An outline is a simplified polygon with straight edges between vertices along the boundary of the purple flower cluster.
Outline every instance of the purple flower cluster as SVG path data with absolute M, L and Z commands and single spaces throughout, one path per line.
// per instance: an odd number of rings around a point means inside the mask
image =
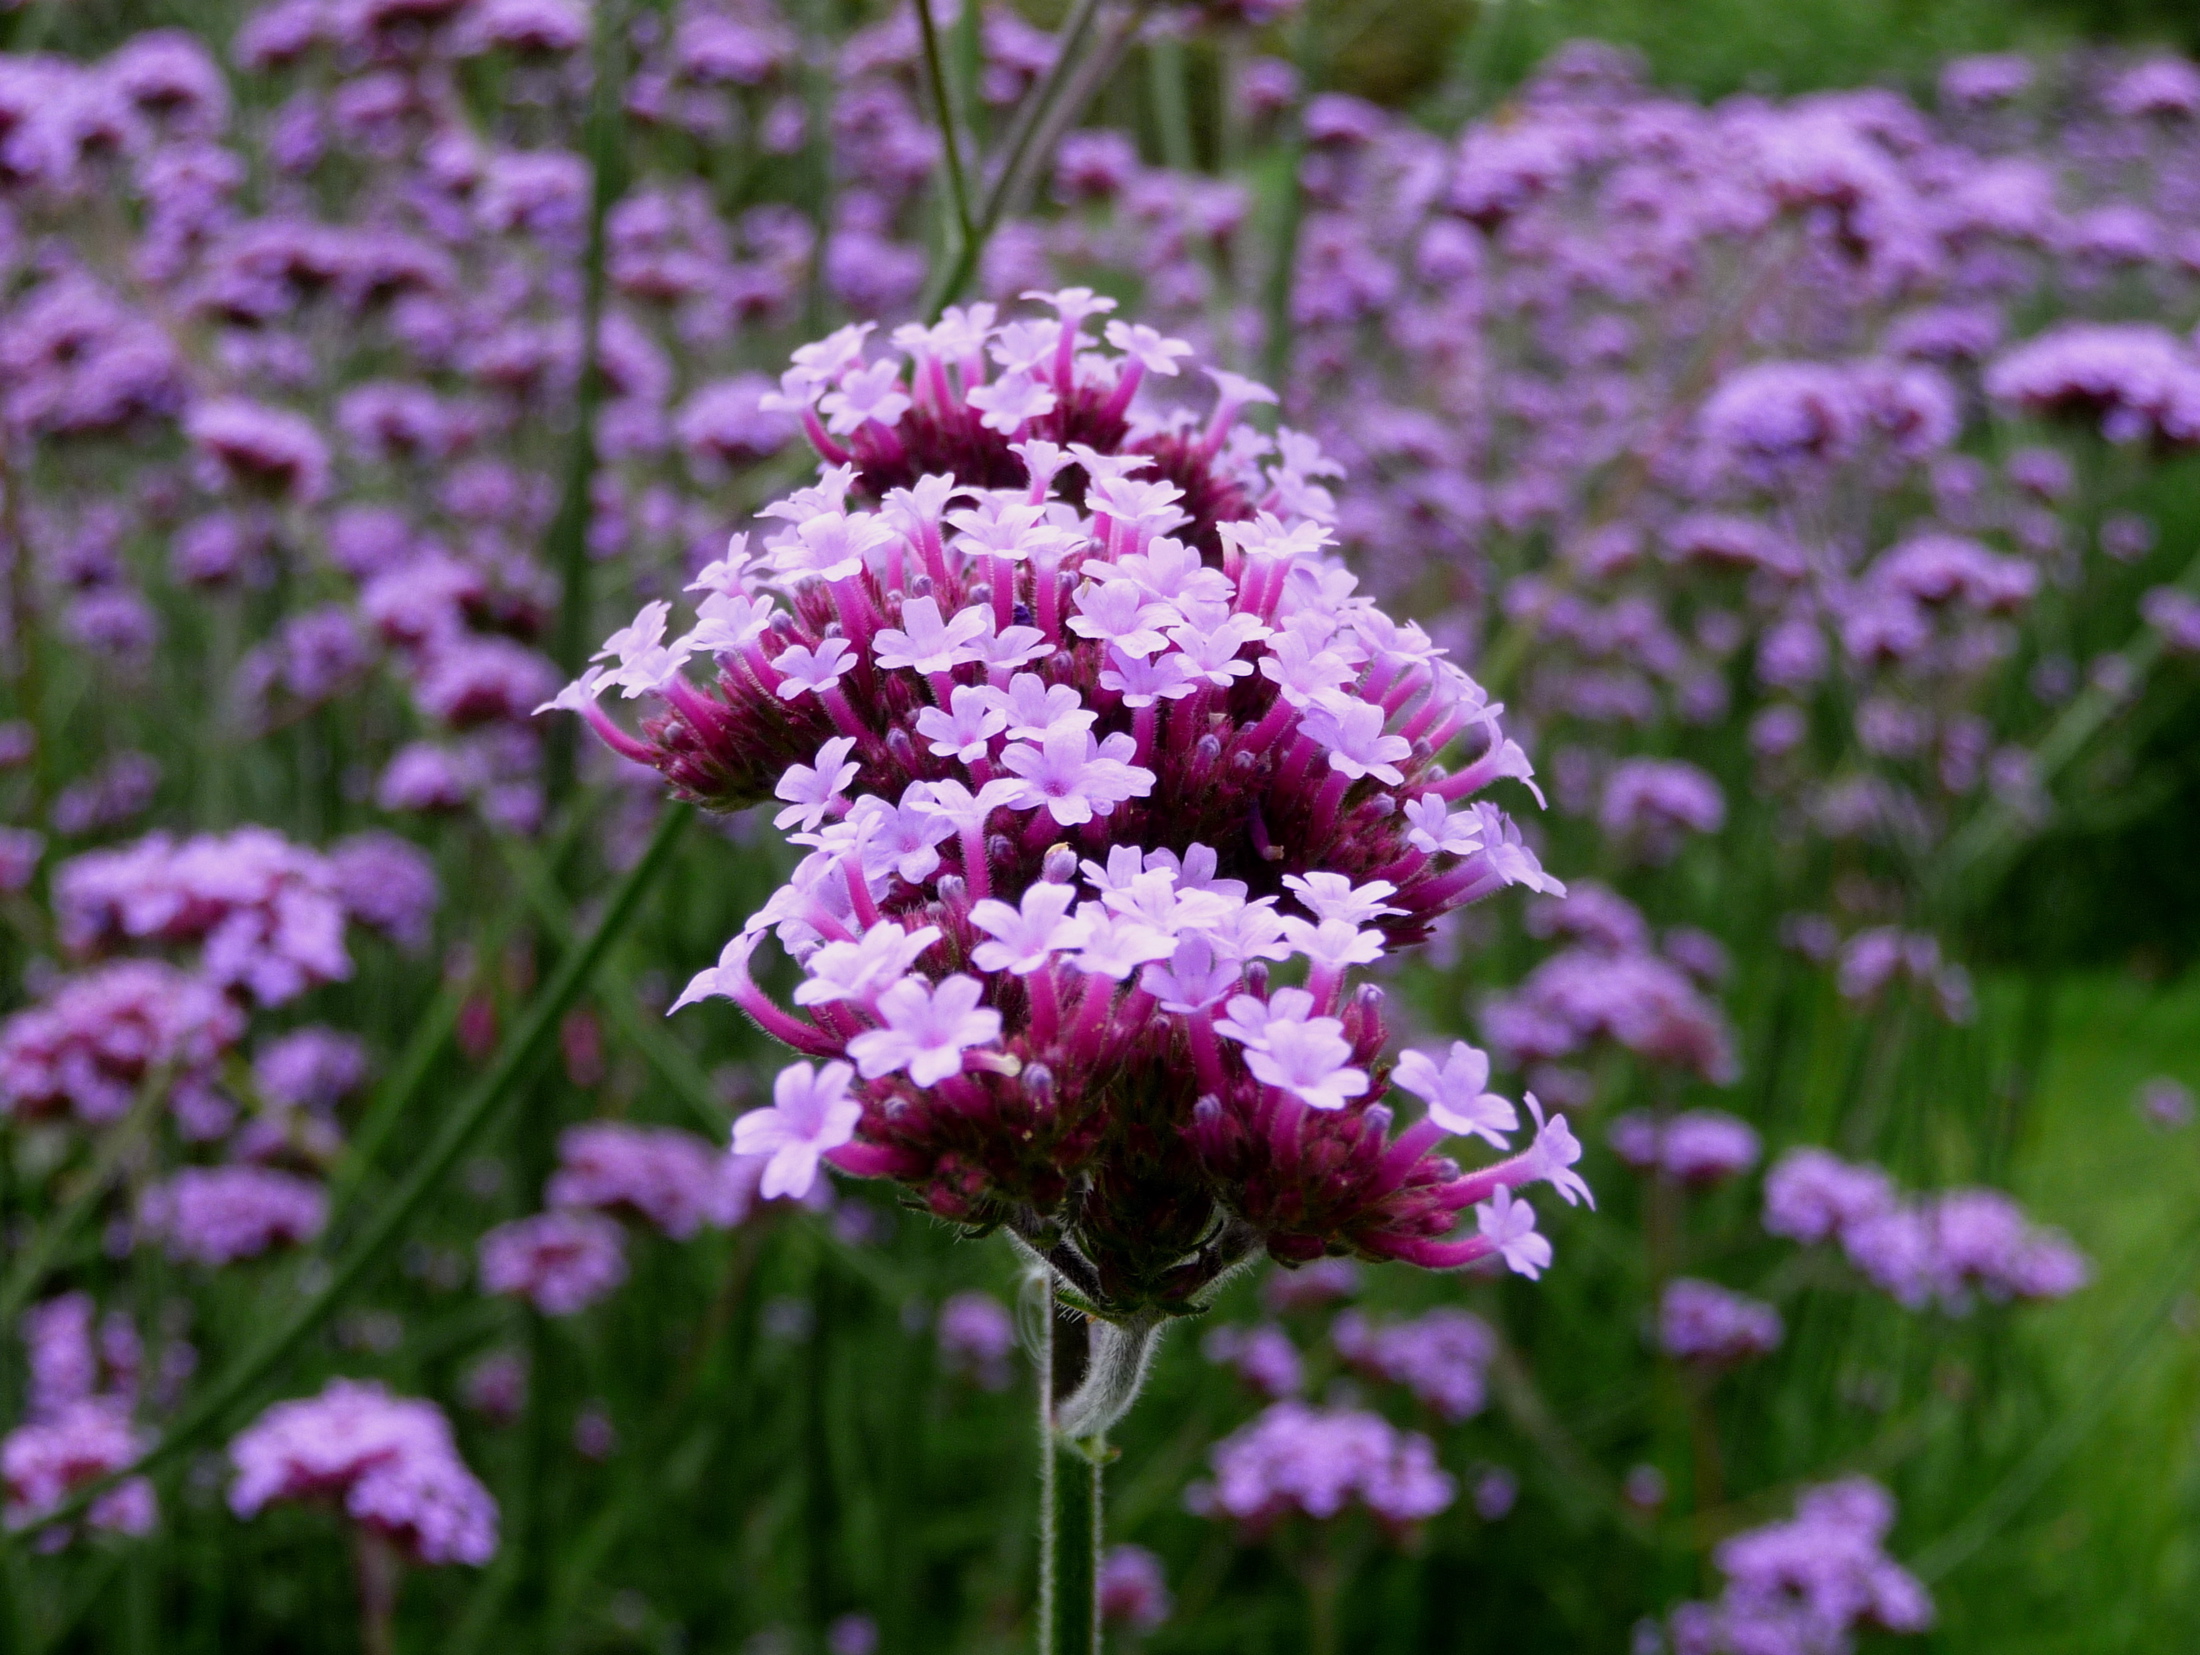
M 1481 1022 L 1494 1051 L 1514 1067 L 1547 1066 L 1588 1054 L 1600 1042 L 1610 1042 L 1649 1062 L 1724 1085 L 1737 1075 L 1732 1033 L 1717 1003 L 1705 995 L 1686 967 L 1651 949 L 1649 928 L 1635 908 L 1606 887 L 1587 885 L 1536 908 L 1531 924 L 1542 935 L 1571 939 L 1571 944 L 1546 958 L 1511 992 L 1492 997 L 1483 1007 Z
M 1348 1408 L 1319 1408 L 1295 1401 L 1281 1401 L 1212 1448 L 1210 1458 L 1214 1478 L 1187 1489 L 1186 1506 L 1199 1515 L 1235 1521 L 1242 1530 L 1258 1534 L 1295 1515 L 1327 1522 L 1358 1502 L 1388 1529 L 1403 1531 L 1447 1509 L 1457 1496 L 1457 1481 L 1437 1467 L 1433 1445 L 1421 1434 L 1398 1430 L 1374 1413 Z
M 624 1230 L 615 1220 L 587 1210 L 554 1209 L 497 1226 L 481 1238 L 478 1248 L 480 1282 L 484 1292 L 526 1298 L 545 1316 L 572 1316 L 616 1290 L 628 1277 Z
M 688 1132 L 598 1121 L 567 1129 L 559 1141 L 559 1166 L 544 1188 L 545 1203 L 554 1208 L 586 1209 L 639 1218 L 675 1240 L 687 1240 L 703 1227 L 734 1228 L 747 1217 L 755 1192 L 756 1170 Z
M 132 1422 L 142 1354 L 135 1330 L 124 1317 L 111 1315 L 101 1324 L 90 1296 L 71 1292 L 39 1304 L 24 1314 L 21 1330 L 27 1348 L 30 1384 L 25 1420 L 0 1438 L 0 1489 L 4 1489 L 4 1520 L 10 1531 L 30 1528 L 81 1487 L 128 1468 L 150 1445 L 151 1436 Z M 91 1528 L 131 1535 L 149 1533 L 159 1515 L 154 1490 L 147 1478 L 125 1478 L 87 1507 L 83 1521 Z M 65 1546 L 73 1536 L 67 1527 L 48 1526 L 37 1535 L 41 1550 Z
M 1806 1244 L 1832 1242 L 1867 1280 L 1912 1310 L 1937 1302 L 1952 1313 L 1964 1310 L 1977 1295 L 1992 1300 L 2036 1300 L 2062 1298 L 2084 1286 L 2091 1273 L 2087 1258 L 2059 1231 L 2031 1224 L 2015 1201 L 2001 1192 L 1982 1188 L 1955 1189 L 1913 1199 L 1899 1196 L 1891 1179 L 1878 1167 L 1846 1163 L 1824 1150 L 1803 1147 L 1786 1153 L 1766 1176 L 1764 1222 L 1767 1231 Z
M 107 1397 L 91 1397 L 67 1404 L 46 1418 L 20 1425 L 0 1440 L 0 1480 L 5 1490 L 5 1522 L 10 1529 L 30 1528 L 79 1488 L 130 1467 L 151 1445 L 151 1435 L 132 1424 L 128 1403 Z M 128 1478 L 93 1501 L 84 1518 L 90 1527 L 131 1535 L 147 1534 L 158 1519 L 153 1486 L 144 1478 Z M 50 1547 L 67 1543 L 66 1531 L 47 1530 L 40 1544 Z
M 1300 1352 L 1286 1331 L 1272 1323 L 1248 1327 L 1226 1325 L 1213 1328 L 1201 1340 L 1201 1351 L 1210 1362 L 1230 1367 L 1245 1386 L 1269 1401 L 1300 1394 L 1305 1384 L 1304 1364 Z
M 1615 1119 L 1609 1130 L 1609 1142 L 1622 1161 L 1640 1171 L 1653 1172 L 1683 1185 L 1710 1187 L 1748 1172 L 1760 1158 L 1761 1140 L 1756 1131 L 1737 1117 L 1715 1110 L 1691 1110 L 1665 1118 L 1643 1111 L 1631 1111 Z
M 273 1502 L 324 1502 L 391 1539 L 408 1557 L 425 1564 L 463 1563 L 478 1567 L 487 1564 L 496 1551 L 498 1507 L 460 1458 L 447 1419 L 431 1402 L 391 1396 L 379 1383 L 336 1379 L 315 1397 L 277 1403 L 230 1443 L 229 1459 L 235 1475 L 228 1496 L 233 1513 L 248 1520 Z
M 1018 1343 L 1013 1319 L 1007 1308 L 991 1295 L 974 1290 L 951 1295 L 939 1307 L 935 1329 L 942 1366 L 951 1372 L 960 1374 L 987 1390 L 1002 1390 L 1010 1383 L 1013 1372 L 1010 1359 Z
M 246 1017 L 219 989 L 170 965 L 150 960 L 120 960 L 61 981 L 44 1000 L 0 1022 L 0 1112 L 12 1117 L 69 1113 L 88 1126 L 110 1125 L 125 1116 L 139 1087 L 151 1077 L 167 1078 L 171 1085 L 207 1076 L 223 1052 L 243 1036 Z
M 179 842 L 159 832 L 121 849 L 86 853 L 59 866 L 53 879 L 56 920 L 64 944 L 78 952 L 127 942 L 199 947 L 202 973 L 217 986 L 237 988 L 262 1005 L 284 1004 L 319 983 L 344 980 L 353 971 L 344 936 L 347 914 L 327 860 L 265 828 L 244 828 L 225 836 L 202 836 Z
M 261 1166 L 187 1167 L 144 1194 L 137 1219 L 142 1234 L 162 1241 L 173 1258 L 215 1268 L 258 1256 L 277 1246 L 302 1244 L 319 1236 L 327 1220 L 327 1195 L 316 1181 Z
M 909 1184 L 936 1214 L 974 1225 L 1009 1219 L 1075 1290 L 1118 1313 L 1188 1303 L 1250 1246 L 1292 1263 L 1333 1251 L 1452 1266 L 1495 1253 L 1532 1275 L 1549 1255 L 1515 1189 L 1542 1178 L 1578 1200 L 1572 1135 L 1553 1117 L 1525 1152 L 1471 1176 L 1432 1150 L 1447 1132 L 1504 1142 L 1518 1122 L 1469 1047 L 1398 1071 L 1430 1111 L 1393 1140 L 1377 996 L 1347 973 L 1421 937 L 1440 914 L 1514 883 L 1556 890 L 1500 811 L 1472 795 L 1529 767 L 1478 688 L 1421 634 L 1357 598 L 1308 505 L 1319 451 L 1258 436 L 1236 416 L 1268 392 L 1225 372 L 1211 413 L 1145 407 L 1141 388 L 1177 373 L 1186 348 L 1143 327 L 1109 321 L 1104 350 L 1083 329 L 1113 303 L 1074 288 L 1045 296 L 1054 317 L 1002 322 L 988 305 L 895 335 L 903 360 L 867 360 L 861 327 L 799 351 L 780 394 L 827 459 L 818 484 L 766 509 L 783 527 L 704 570 L 697 625 L 668 643 L 669 604 L 651 604 L 564 696 L 616 750 L 659 769 L 681 794 L 725 810 L 773 797 L 807 860 L 678 1003 L 722 995 L 811 1059 L 780 1074 L 773 1104 L 737 1124 L 736 1150 L 767 1156 L 765 1195 L 808 1189 L 820 1161 Z M 748 962 L 771 934 L 805 969 L 792 1016 L 756 987 Z M 631 736 L 597 705 L 611 688 L 658 707 Z M 1272 966 L 1304 959 L 1305 987 L 1269 983 Z M 715 665 L 707 688 L 683 675 L 691 660 Z M 1456 771 L 1437 760 L 1457 738 L 1469 744 Z M 1470 1206 L 1480 1233 L 1447 1234 Z
M 1480 1413 L 1487 1401 L 1487 1372 L 1498 1351 L 1498 1339 L 1488 1322 L 1470 1312 L 1442 1306 L 1410 1320 L 1380 1325 L 1356 1310 L 1341 1313 L 1331 1325 L 1330 1338 L 1340 1357 L 1371 1378 L 1401 1385 L 1443 1423 L 1454 1424 Z
M 1161 1557 L 1142 1546 L 1126 1544 L 1110 1547 L 1101 1561 L 1098 1598 L 1102 1624 L 1135 1633 L 1152 1631 L 1167 1621 L 1174 1607 Z
M 1713 1558 L 1727 1582 L 1716 1602 L 1684 1604 L 1672 1613 L 1670 1624 L 1675 1655 L 1838 1655 L 1853 1648 L 1856 1633 L 1868 1629 L 1910 1634 L 1927 1630 L 1934 1618 L 1932 1602 L 1920 1581 L 1885 1554 L 1884 1543 L 1896 1517 L 1894 1501 L 1878 1484 L 1860 1477 L 1806 1489 L 1798 1498 L 1795 1518 L 1738 1534 L 1718 1545 Z
M 1785 1328 L 1774 1307 L 1700 1279 L 1680 1278 L 1668 1283 L 1659 1301 L 1656 1328 L 1658 1348 L 1679 1361 L 1704 1367 L 1727 1367 L 1762 1356 L 1778 1347 Z

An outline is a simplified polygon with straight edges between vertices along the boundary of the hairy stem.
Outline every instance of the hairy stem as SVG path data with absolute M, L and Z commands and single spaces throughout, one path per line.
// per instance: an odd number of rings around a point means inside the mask
M 1066 1425 L 1068 1402 L 1057 1402 L 1058 1393 L 1075 1387 L 1071 1401 L 1091 1375 L 1072 1369 L 1074 1343 L 1064 1339 L 1050 1277 L 1040 1283 L 1040 1330 L 1037 1356 L 1041 1478 L 1038 1655 L 1099 1655 L 1101 1627 L 1098 1609 L 1099 1562 L 1103 1546 L 1103 1467 L 1108 1455 L 1103 1428 L 1073 1437 Z

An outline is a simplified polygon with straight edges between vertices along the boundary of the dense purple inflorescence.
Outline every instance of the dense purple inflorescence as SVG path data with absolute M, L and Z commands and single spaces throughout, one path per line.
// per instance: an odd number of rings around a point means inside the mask
M 497 1508 L 491 1496 L 460 1459 L 446 1418 L 431 1402 L 392 1396 L 377 1383 L 334 1380 L 316 1397 L 275 1404 L 230 1444 L 229 1457 L 235 1474 L 227 1498 L 238 1517 L 251 1518 L 272 1502 L 327 1501 L 354 1521 L 381 1531 L 422 1564 L 488 1564 L 497 1547 Z
M 668 604 L 651 604 L 560 700 L 686 796 L 725 809 L 772 797 L 808 858 L 682 1001 L 721 994 L 811 1059 L 780 1074 L 773 1106 L 738 1123 L 736 1148 L 768 1156 L 764 1193 L 799 1193 L 820 1163 L 904 1182 L 934 1213 L 971 1225 L 1009 1224 L 1079 1295 L 1113 1314 L 1185 1307 L 1250 1247 L 1291 1263 L 1340 1252 L 1450 1266 L 1494 1254 L 1533 1275 L 1550 1255 L 1516 1189 L 1549 1177 L 1571 1201 L 1583 1195 L 1563 1117 L 1541 1118 L 1528 1150 L 1476 1174 L 1435 1152 L 1446 1133 L 1474 1133 L 1501 1147 L 1519 1122 L 1471 1047 L 1396 1070 L 1428 1113 L 1393 1138 L 1378 994 L 1347 987 L 1350 970 L 1422 937 L 1441 914 L 1513 883 L 1558 890 L 1481 789 L 1530 769 L 1478 687 L 1422 635 L 1354 595 L 1354 579 L 1324 554 L 1319 451 L 1236 423 L 1265 390 L 1219 371 L 1213 411 L 1149 408 L 1140 390 L 1178 372 L 1183 345 L 1111 320 L 1101 349 L 1084 326 L 1113 302 L 1071 288 L 1045 297 L 1055 316 L 1002 322 L 987 305 L 894 336 L 903 358 L 866 359 L 861 327 L 799 351 L 780 393 L 827 459 L 819 483 L 766 510 L 786 526 L 704 571 L 697 625 L 667 642 Z M 756 987 L 748 962 L 770 934 L 805 967 L 792 1016 Z M 657 706 L 631 736 L 597 705 L 611 688 Z M 1271 980 L 1292 959 L 1304 959 L 1304 987 Z M 715 667 L 707 688 L 684 676 L 691 660 Z M 1470 1207 L 1478 1233 L 1451 1234 Z

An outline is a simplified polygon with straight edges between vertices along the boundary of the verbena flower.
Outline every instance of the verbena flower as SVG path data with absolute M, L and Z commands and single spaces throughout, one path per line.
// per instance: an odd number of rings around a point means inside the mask
M 1795 1518 L 1746 1531 L 1720 1543 L 1713 1556 L 1727 1583 L 1720 1597 L 1712 1604 L 1687 1604 L 1672 1612 L 1670 1627 L 1675 1655 L 1755 1655 L 1776 1650 L 1785 1655 L 1833 1655 L 1853 1647 L 1855 1634 L 1868 1629 L 1910 1634 L 1927 1630 L 1935 1619 L 1931 1599 L 1917 1578 L 1886 1554 L 1884 1547 L 1896 1515 L 1893 1499 L 1872 1480 L 1859 1477 L 1806 1489 L 1798 1498 Z
M 166 1075 L 173 1082 L 209 1076 L 222 1053 L 244 1035 L 244 1014 L 217 988 L 164 962 L 124 959 L 63 980 L 48 997 L 0 1022 L 0 1115 L 39 1116 L 68 1112 L 88 1126 L 110 1125 L 127 1113 L 138 1088 L 152 1075 Z
M 67 1403 L 44 1419 L 20 1425 L 0 1439 L 0 1482 L 5 1492 L 4 1520 L 11 1531 L 31 1528 L 78 1489 L 130 1466 L 151 1446 L 152 1436 L 132 1425 L 128 1402 L 114 1397 L 88 1397 Z M 94 1500 L 83 1519 L 91 1527 L 135 1536 L 149 1532 L 157 1520 L 157 1505 L 150 1481 L 129 1477 Z M 71 1537 L 67 1530 L 48 1529 L 39 1536 L 43 1550 L 65 1545 Z
M 613 1220 L 591 1211 L 553 1210 L 500 1225 L 483 1236 L 478 1246 L 480 1281 L 485 1292 L 526 1298 L 545 1316 L 565 1316 L 578 1313 L 624 1284 L 628 1272 L 623 1229 Z
M 215 1268 L 259 1255 L 278 1245 L 298 1245 L 318 1237 L 327 1221 L 327 1197 L 319 1182 L 256 1165 L 182 1169 L 165 1182 L 147 1191 L 139 1206 L 139 1226 L 149 1237 L 163 1241 L 171 1257 Z
M 1135 1633 L 1155 1630 L 1167 1621 L 1174 1607 L 1161 1558 L 1147 1548 L 1132 1544 L 1121 1544 L 1109 1547 L 1101 1561 L 1098 1591 L 1099 1612 L 1103 1625 L 1121 1628 Z
M 1807 1244 L 1833 1241 L 1864 1278 L 1912 1310 L 1936 1303 L 1951 1313 L 1962 1313 L 1980 1296 L 1993 1301 L 2063 1298 L 2086 1284 L 2092 1271 L 2088 1260 L 2060 1230 L 2032 1225 L 2016 1201 L 1999 1191 L 1970 1187 L 1905 1199 L 1879 1167 L 1847 1164 L 1824 1150 L 1806 1147 L 1788 1151 L 1766 1176 L 1763 1222 L 1767 1231 Z
M 1359 1504 L 1392 1531 L 1405 1531 L 1448 1508 L 1456 1498 L 1457 1480 L 1437 1467 L 1433 1443 L 1418 1433 L 1400 1431 L 1374 1413 L 1348 1408 L 1320 1409 L 1295 1401 L 1282 1401 L 1212 1448 L 1213 1479 L 1188 1489 L 1185 1503 L 1197 1514 L 1234 1520 L 1243 1530 L 1256 1535 L 1297 1514 L 1321 1522 L 1342 1516 L 1349 1505 Z
M 559 1139 L 559 1167 L 545 1186 L 544 1199 L 551 1208 L 585 1208 L 640 1217 L 672 1239 L 686 1240 L 704 1226 L 723 1229 L 739 1224 L 749 1211 L 756 1171 L 691 1133 L 612 1122 L 593 1122 L 566 1129 Z
M 1645 1111 L 1631 1111 L 1613 1120 L 1608 1136 L 1612 1147 L 1623 1161 L 1641 1171 L 1656 1171 L 1677 1183 L 1707 1188 L 1745 1173 L 1755 1165 L 1762 1151 L 1759 1134 L 1740 1118 L 1715 1110 L 1691 1110 L 1663 1119 Z
M 950 1371 L 960 1373 L 987 1390 L 1003 1390 L 1011 1379 L 1011 1359 L 1017 1343 L 1013 1317 L 1000 1301 L 983 1292 L 965 1291 L 949 1296 L 938 1308 L 935 1332 L 942 1364 Z
M 1201 1340 L 1201 1350 L 1209 1361 L 1230 1367 L 1244 1384 L 1266 1399 L 1277 1400 L 1301 1393 L 1305 1382 L 1304 1365 L 1299 1351 L 1283 1328 L 1270 1324 L 1249 1327 L 1224 1326 L 1211 1329 Z
M 1514 884 L 1559 891 L 1483 788 L 1530 771 L 1479 688 L 1422 634 L 1359 597 L 1297 485 L 1332 468 L 1304 441 L 1268 464 L 1232 436 L 1265 389 L 1219 371 L 1213 411 L 1144 412 L 1142 379 L 1179 373 L 1179 349 L 1116 327 L 1117 355 L 1083 331 L 1111 302 L 1072 288 L 1044 297 L 1055 317 L 1005 321 L 984 304 L 894 335 L 906 363 L 868 359 L 863 326 L 799 350 L 779 394 L 828 463 L 699 578 L 696 626 L 669 639 L 666 605 L 650 604 L 561 698 L 619 752 L 659 769 L 679 795 L 725 810 L 777 798 L 805 861 L 678 1003 L 722 995 L 811 1060 L 782 1073 L 772 1107 L 741 1119 L 736 1148 L 770 1156 L 766 1193 L 800 1193 L 820 1163 L 901 1182 L 934 1213 L 973 1228 L 1009 1227 L 1092 1307 L 1114 1317 L 1193 1308 L 1222 1273 L 1256 1247 L 1292 1264 L 1343 1253 L 1453 1267 L 1498 1252 L 1522 1268 L 1548 1253 L 1512 1191 L 1548 1177 L 1576 1200 L 1572 1137 L 1555 1117 L 1520 1155 L 1473 1173 L 1439 1152 L 1445 1133 L 1467 1129 L 1503 1147 L 1518 1121 L 1509 1103 L 1442 1081 L 1429 1116 L 1395 1135 L 1379 994 L 1349 985 L 1352 971 L 1421 938 L 1440 914 Z M 791 1014 L 757 987 L 749 962 L 771 936 L 804 968 Z M 610 689 L 645 706 L 638 736 L 598 705 Z M 1506 1213 L 1502 1236 L 1454 1227 L 1479 1202 Z
M 1454 1307 L 1440 1307 L 1411 1320 L 1379 1324 L 1359 1311 L 1345 1311 L 1331 1324 L 1330 1339 L 1341 1357 L 1370 1377 L 1401 1385 L 1443 1422 L 1451 1425 L 1480 1413 L 1487 1401 L 1487 1373 L 1498 1352 L 1497 1334 L 1480 1316 Z
M 416 1561 L 428 1564 L 463 1563 L 479 1567 L 489 1562 L 497 1547 L 497 1508 L 493 1498 L 460 1459 L 448 1422 L 432 1402 L 392 1396 L 378 1383 L 335 1379 L 318 1396 L 274 1404 L 230 1443 L 228 1454 L 235 1474 L 227 1500 L 237 1517 L 250 1519 L 272 1502 L 324 1502 L 387 1536 Z
M 1659 1349 L 1680 1361 L 1707 1367 L 1730 1366 L 1765 1354 L 1778 1346 L 1784 1333 L 1782 1320 L 1772 1306 L 1695 1278 L 1680 1278 L 1668 1283 L 1658 1302 L 1656 1332 Z

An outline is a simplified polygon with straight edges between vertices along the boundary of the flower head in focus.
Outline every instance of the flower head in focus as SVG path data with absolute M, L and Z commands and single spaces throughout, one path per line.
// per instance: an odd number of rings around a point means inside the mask
M 1036 296 L 1050 314 L 1004 322 L 984 305 L 894 335 L 899 361 L 853 328 L 798 353 L 778 397 L 823 455 L 818 483 L 772 505 L 711 572 L 697 626 L 675 638 L 660 602 L 606 644 L 605 659 L 650 661 L 619 685 L 643 706 L 637 730 L 612 718 L 593 675 L 560 698 L 619 752 L 660 771 L 677 794 L 723 810 L 771 799 L 805 859 L 678 1003 L 724 996 L 803 1057 L 734 1131 L 738 1151 L 766 1158 L 765 1195 L 801 1195 L 825 1166 L 900 1182 L 933 1213 L 976 1230 L 1007 1225 L 1079 1301 L 1108 1317 L 1190 1312 L 1234 1263 L 1259 1249 L 1292 1264 L 1343 1254 L 1452 1267 L 1495 1254 L 1532 1273 L 1551 1256 L 1521 1193 L 1547 1179 L 1571 1202 L 1583 1193 L 1562 1117 L 1496 1166 L 1463 1172 L 1443 1140 L 1464 1135 L 1505 1151 L 1520 1119 L 1473 1048 L 1387 1063 L 1380 994 L 1352 976 L 1424 936 L 1441 914 L 1514 885 L 1559 892 L 1486 788 L 1533 774 L 1476 683 L 1358 591 L 1293 477 L 1340 474 L 1302 435 L 1280 448 L 1239 440 L 1238 414 L 1270 393 L 1221 373 L 1208 411 L 1147 401 L 1153 385 L 1180 386 L 1182 347 L 1134 325 L 1087 331 L 1108 302 L 1074 289 Z M 790 1011 L 759 988 L 750 962 L 772 942 L 801 968 Z M 1427 1106 L 1405 1125 L 1393 1077 Z

